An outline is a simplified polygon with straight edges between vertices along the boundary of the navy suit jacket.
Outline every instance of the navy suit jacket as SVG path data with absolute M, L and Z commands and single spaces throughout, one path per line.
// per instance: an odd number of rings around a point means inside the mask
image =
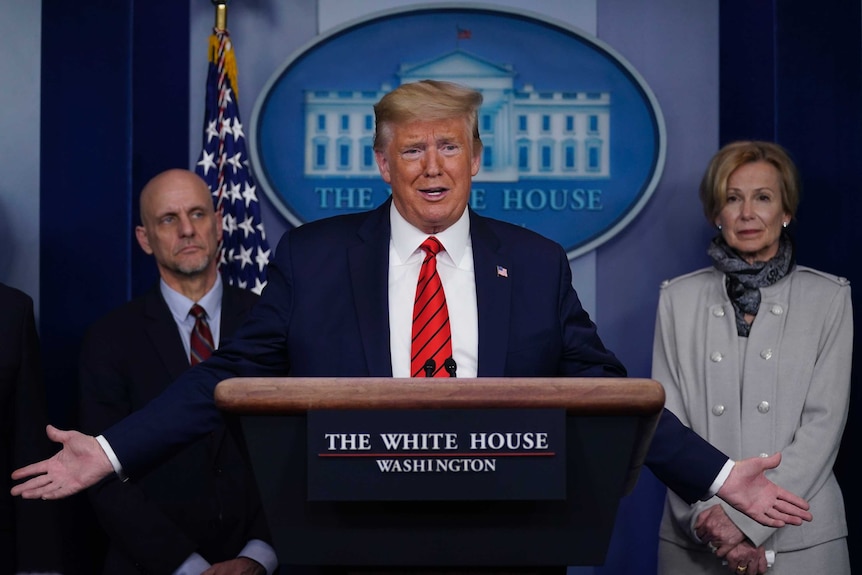
M 141 411 L 104 433 L 127 472 L 134 474 L 211 428 L 220 417 L 213 401 L 214 386 L 228 377 L 332 376 L 336 377 L 391 376 L 388 304 L 388 260 L 390 237 L 389 200 L 374 211 L 311 222 L 284 234 L 268 272 L 268 283 L 260 301 L 233 340 L 208 361 L 192 370 L 145 410 Z M 527 377 L 556 376 L 579 377 L 625 376 L 625 370 L 613 354 L 605 348 L 572 287 L 568 260 L 561 246 L 529 230 L 469 213 L 479 321 L 478 377 Z M 685 499 L 692 501 L 704 495 L 727 458 L 665 411 L 646 462 L 657 476 Z M 497 266 L 506 268 L 508 278 L 498 275 Z
M 270 541 L 253 478 L 244 463 L 239 447 L 221 420 L 218 426 L 149 472 L 123 484 L 113 475 L 89 490 L 90 498 L 99 520 L 111 540 L 103 571 L 112 575 L 140 573 L 171 573 L 193 552 L 197 551 L 212 563 L 234 558 L 250 538 Z M 89 433 L 99 432 L 143 407 L 191 367 L 174 319 L 157 286 L 144 295 L 118 308 L 91 326 L 85 338 L 80 361 L 81 403 L 81 426 Z M 235 332 L 259 298 L 254 293 L 225 285 L 222 300 L 221 323 L 221 345 Z

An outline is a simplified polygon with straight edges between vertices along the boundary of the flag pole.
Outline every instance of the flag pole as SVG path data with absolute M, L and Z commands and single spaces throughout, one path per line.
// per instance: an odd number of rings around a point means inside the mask
M 226 30 L 227 26 L 226 24 L 227 20 L 227 0 L 211 0 L 213 5 L 215 6 L 215 29 L 221 31 Z

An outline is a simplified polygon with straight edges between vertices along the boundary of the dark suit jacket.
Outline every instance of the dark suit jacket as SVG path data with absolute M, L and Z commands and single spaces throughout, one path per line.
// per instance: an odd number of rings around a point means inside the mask
M 55 453 L 45 435 L 45 427 L 47 423 L 45 396 L 39 361 L 39 344 L 31 298 L 19 290 L 0 284 L 0 575 L 31 571 L 61 571 L 61 554 L 56 509 L 52 502 L 27 501 L 10 496 L 12 470 Z
M 171 573 L 195 550 L 212 563 L 235 557 L 250 538 L 269 540 L 253 480 L 243 463 L 237 443 L 220 420 L 208 433 L 159 466 L 127 483 L 112 477 L 91 488 L 90 497 L 97 515 L 111 541 L 104 569 L 105 574 Z M 156 285 L 150 292 L 112 312 L 91 327 L 85 338 L 80 364 L 81 398 L 81 425 L 85 431 L 95 434 L 143 407 L 190 367 L 176 324 Z M 222 304 L 221 345 L 233 334 L 258 299 L 253 293 L 225 285 Z
M 126 469 L 135 473 L 213 427 L 219 417 L 213 402 L 213 389 L 220 380 L 235 376 L 391 376 L 387 285 L 390 234 L 389 201 L 374 211 L 311 222 L 284 234 L 268 272 L 268 284 L 260 301 L 233 341 L 174 385 L 148 409 L 112 428 L 105 435 Z M 593 377 L 626 375 L 623 366 L 603 345 L 571 285 L 571 274 L 565 252 L 558 244 L 522 228 L 471 213 L 470 220 L 479 321 L 478 376 L 552 376 Z M 703 495 L 727 458 L 666 413 L 662 418 L 647 462 L 658 477 L 686 499 L 693 500 Z M 508 278 L 497 275 L 497 265 L 507 268 Z

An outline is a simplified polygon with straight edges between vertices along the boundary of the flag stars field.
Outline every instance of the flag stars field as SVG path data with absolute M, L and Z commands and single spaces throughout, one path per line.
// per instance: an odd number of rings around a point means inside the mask
M 266 284 L 266 267 L 272 256 L 272 252 L 267 242 L 254 180 L 249 164 L 244 128 L 240 118 L 236 95 L 236 64 L 231 41 L 227 30 L 214 29 L 209 41 L 209 55 L 202 150 L 195 170 L 207 183 L 213 195 L 214 205 L 222 210 L 223 228 L 222 253 L 220 259 L 220 270 L 228 283 L 260 293 Z

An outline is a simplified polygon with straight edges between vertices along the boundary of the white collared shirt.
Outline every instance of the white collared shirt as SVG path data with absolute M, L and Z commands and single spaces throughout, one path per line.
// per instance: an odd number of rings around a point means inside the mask
M 463 214 L 452 226 L 435 236 L 446 250 L 437 255 L 437 268 L 446 296 L 452 335 L 453 357 L 457 365 L 457 377 L 476 377 L 478 364 L 478 315 L 469 214 L 466 208 Z M 419 247 L 429 235 L 414 227 L 403 218 L 393 203 L 390 208 L 391 233 L 389 254 L 388 297 L 390 325 L 390 343 L 393 377 L 410 377 L 412 325 L 412 313 L 419 272 L 425 252 Z

